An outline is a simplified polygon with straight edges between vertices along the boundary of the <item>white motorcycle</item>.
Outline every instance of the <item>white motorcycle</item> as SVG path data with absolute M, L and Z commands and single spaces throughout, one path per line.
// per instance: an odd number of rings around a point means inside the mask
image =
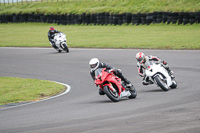
M 66 34 L 62 33 L 58 33 L 54 36 L 54 40 L 55 44 L 58 48 L 58 52 L 64 51 L 68 53 L 69 51 L 67 43 Z
M 152 61 L 147 61 L 145 64 L 146 69 L 145 70 L 146 78 L 145 76 L 146 79 L 144 79 L 150 83 L 153 84 L 153 83 L 159 86 L 162 90 L 167 91 L 169 90 L 169 88 L 175 89 L 177 87 L 177 83 L 174 76 L 172 75 L 170 76 L 168 72 L 161 64 L 157 64 Z M 147 80 L 146 80 L 147 78 L 149 79 Z

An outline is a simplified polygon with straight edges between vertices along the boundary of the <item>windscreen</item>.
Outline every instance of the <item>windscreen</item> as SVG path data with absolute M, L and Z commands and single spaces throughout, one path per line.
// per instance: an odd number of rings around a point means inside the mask
M 104 68 L 99 68 L 95 70 L 95 77 L 97 78 L 98 75 L 100 75 L 103 69 Z
M 146 61 L 144 67 L 148 69 L 149 67 L 150 69 L 149 65 L 150 66 L 154 63 L 151 61 Z

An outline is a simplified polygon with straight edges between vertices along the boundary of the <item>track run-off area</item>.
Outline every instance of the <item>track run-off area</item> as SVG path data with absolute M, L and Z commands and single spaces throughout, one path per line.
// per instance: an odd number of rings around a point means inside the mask
M 0 50 L 0 77 L 14 77 L 29 78 L 54 81 L 70 85 L 71 87 L 69 92 L 58 97 L 47 100 L 13 108 L 4 109 L 0 109 L 0 133 L 148 133 L 199 133 L 200 131 L 200 69 L 200 50 L 158 50 L 136 49 L 89 49 L 71 48 L 69 53 L 64 52 L 60 53 L 56 52 L 53 48 L 2 48 Z M 99 60 L 122 70 L 123 75 L 132 82 L 136 89 L 138 94 L 136 99 L 124 99 L 116 103 L 113 102 L 105 96 L 98 95 L 98 89 L 95 85 L 90 75 L 89 60 L 94 57 L 100 58 Z M 140 51 L 148 55 L 155 55 L 168 62 L 169 66 L 174 72 L 178 85 L 177 89 L 172 89 L 167 92 L 165 92 L 155 85 L 151 85 L 145 86 L 141 84 L 142 78 L 137 73 L 135 54 Z

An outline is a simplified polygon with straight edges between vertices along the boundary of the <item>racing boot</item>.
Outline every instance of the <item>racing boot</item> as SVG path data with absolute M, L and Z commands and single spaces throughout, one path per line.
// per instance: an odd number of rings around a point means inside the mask
M 167 71 L 169 72 L 170 76 L 174 74 L 175 73 L 171 70 Z
M 60 52 L 59 48 L 54 44 L 56 43 L 53 43 L 52 46 L 54 48 L 59 52 Z
M 123 82 L 124 80 L 126 87 L 131 88 L 132 86 L 131 82 L 125 78 L 124 78 Z
M 130 81 L 128 80 L 123 76 L 121 71 L 120 70 L 116 70 L 115 72 L 114 70 L 115 75 L 116 75 L 120 78 L 121 78 L 122 81 L 124 81 L 126 87 L 131 88 L 132 85 Z
M 163 61 L 161 64 L 168 72 L 168 73 L 170 76 L 173 75 L 173 71 L 170 70 L 168 65 L 167 62 Z
M 142 81 L 142 84 L 145 85 L 153 84 L 153 83 L 150 79 L 149 81 L 149 77 L 146 78 L 145 76 Z
M 99 87 L 99 95 L 104 95 L 105 94 Z
M 173 71 L 169 69 L 169 67 L 165 70 L 167 70 L 170 76 L 172 76 L 174 72 Z
M 171 71 L 168 71 L 169 74 L 172 79 L 174 79 L 176 77 L 172 74 L 174 74 L 174 72 L 170 70 Z
M 146 80 L 142 80 L 142 84 L 145 85 L 149 85 L 149 84 Z
M 168 68 L 170 67 L 166 68 L 166 69 L 168 72 L 169 76 L 173 79 L 175 78 L 173 74 L 175 73 L 173 71 Z

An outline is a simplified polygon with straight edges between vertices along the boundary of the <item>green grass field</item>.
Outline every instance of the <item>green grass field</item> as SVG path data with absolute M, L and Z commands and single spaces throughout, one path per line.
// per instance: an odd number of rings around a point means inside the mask
M 157 11 L 178 12 L 195 12 L 200 11 L 200 1 L 198 0 L 63 0 L 59 0 L 59 2 L 55 2 L 58 0 L 52 0 L 55 1 L 49 0 L 48 2 L 44 2 L 48 0 L 43 0 L 43 2 L 32 2 L 26 3 L 25 0 L 22 6 L 22 3 L 17 4 L 19 5 L 14 4 L 14 5 L 10 3 L 9 5 L 3 6 L 3 2 L 1 7 L 0 8 L 0 14 L 25 13 L 30 13 L 59 14 L 68 14 L 95 13 L 103 12 L 116 13 L 144 13 Z
M 60 84 L 48 81 L 35 79 L 14 78 L 10 77 L 0 77 L 0 105 L 2 105 L 10 103 L 16 103 L 25 101 L 29 101 L 28 102 L 40 100 L 46 98 L 60 93 L 64 91 L 65 90 L 65 86 L 61 85 Z
M 75 26 L 51 24 L 29 23 L 23 23 L 15 24 L 11 23 L 9 24 L 0 24 L 0 37 L 1 35 L 0 43 L 0 47 L 51 47 L 48 41 L 47 34 L 49 27 L 53 25 L 56 29 L 63 32 L 67 35 L 68 43 L 69 47 L 107 48 L 136 48 L 159 49 L 200 49 L 200 37 L 199 39 L 200 31 L 200 24 L 189 25 L 163 24 L 141 25 L 137 26 L 131 25 L 125 26 L 127 25 L 117 26 L 89 26 L 83 25 Z

